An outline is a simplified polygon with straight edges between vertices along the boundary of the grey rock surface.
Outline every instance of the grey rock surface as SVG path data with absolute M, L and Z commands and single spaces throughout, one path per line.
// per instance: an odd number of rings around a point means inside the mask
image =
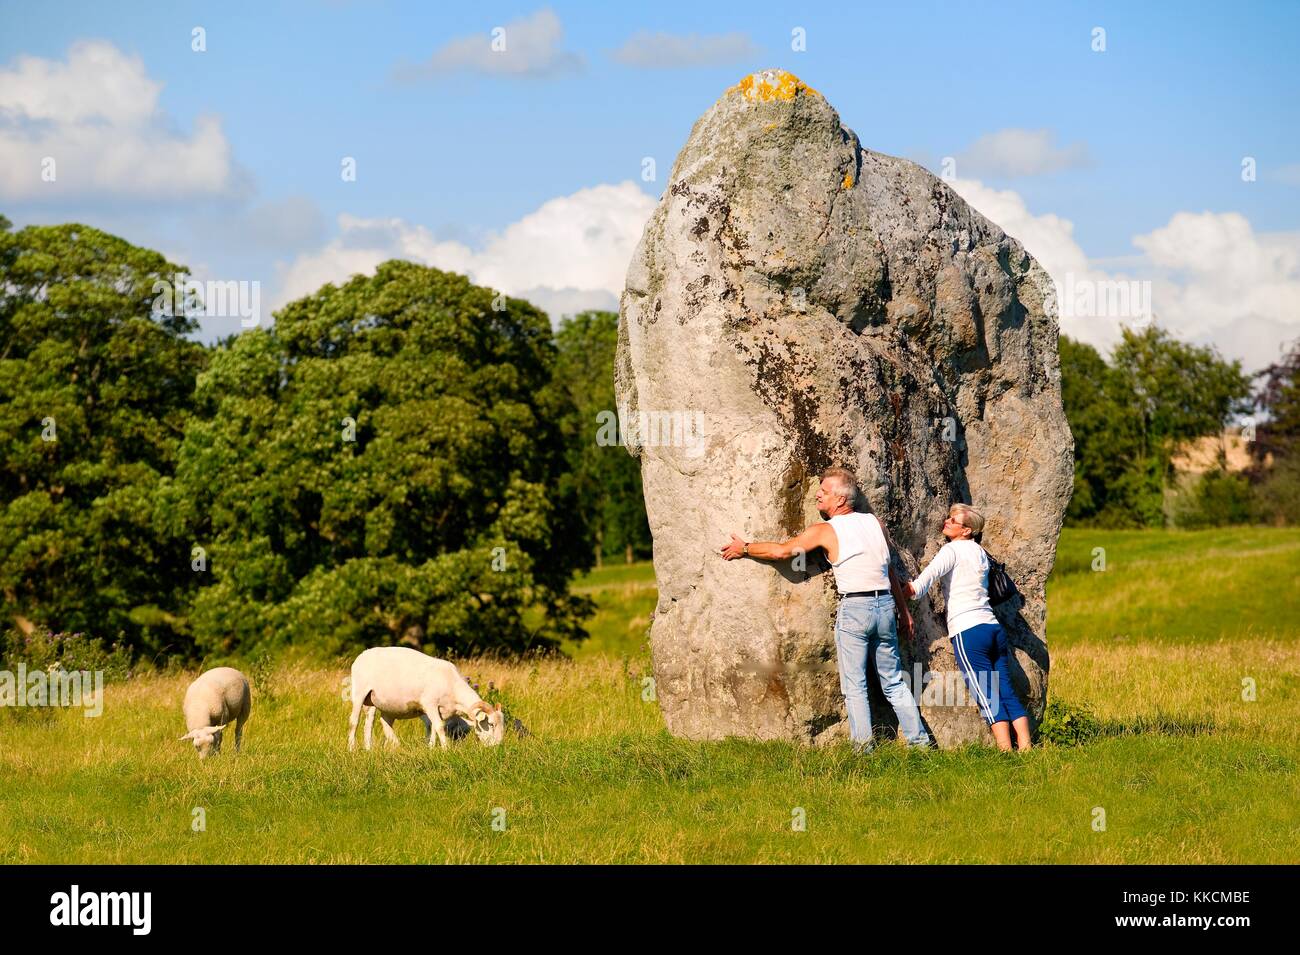
M 1046 703 L 1048 663 L 1044 588 L 1072 485 L 1072 440 L 1061 404 L 1057 324 L 1046 274 L 1021 246 L 920 165 L 865 149 L 822 96 L 785 71 L 763 71 L 732 87 L 696 122 L 631 262 L 621 303 L 616 385 L 625 444 L 640 458 L 660 597 L 650 630 L 656 693 L 671 733 L 698 740 L 735 736 L 821 743 L 847 735 L 834 655 L 834 582 L 819 553 L 799 562 L 723 561 L 717 552 L 733 531 L 748 539 L 784 540 L 819 518 L 813 502 L 821 469 L 840 464 L 856 472 L 870 508 L 892 533 L 898 570 L 913 578 L 943 543 L 938 530 L 951 502 L 973 502 L 988 518 L 983 544 L 1007 565 L 1025 599 L 998 608 L 1016 652 L 1015 679 L 1036 721 Z M 940 692 L 957 676 L 937 592 L 914 606 L 919 638 L 904 662 L 935 676 L 918 698 L 929 727 L 942 747 L 990 737 L 972 704 Z M 871 709 L 881 723 L 893 715 L 878 693 Z

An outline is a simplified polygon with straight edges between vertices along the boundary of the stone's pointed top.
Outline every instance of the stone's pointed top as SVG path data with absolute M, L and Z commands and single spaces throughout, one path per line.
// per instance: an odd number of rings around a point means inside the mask
M 779 69 L 767 69 L 747 75 L 737 84 L 726 91 L 727 95 L 736 93 L 753 102 L 793 101 L 799 93 L 821 97 L 820 93 L 803 82 L 790 72 Z

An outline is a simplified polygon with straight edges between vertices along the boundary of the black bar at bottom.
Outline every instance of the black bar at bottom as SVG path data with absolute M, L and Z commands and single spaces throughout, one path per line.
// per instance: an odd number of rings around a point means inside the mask
M 8 867 L 0 871 L 0 922 L 7 943 L 31 936 L 121 940 L 124 944 L 179 941 L 267 924 L 291 933 L 295 942 L 376 938 L 407 931 L 429 937 L 431 949 L 454 943 L 496 948 L 513 931 L 523 941 L 594 936 L 612 941 L 692 940 L 715 934 L 732 942 L 748 936 L 771 944 L 774 932 L 791 930 L 815 945 L 855 931 L 863 944 L 888 936 L 993 941 L 1040 927 L 1063 939 L 1136 936 L 1186 939 L 1191 934 L 1226 944 L 1256 930 L 1286 931 L 1296 924 L 1294 867 L 1205 866 L 1201 867 L 975 867 L 875 866 L 849 867 L 562 867 L 499 866 L 397 867 L 232 866 Z

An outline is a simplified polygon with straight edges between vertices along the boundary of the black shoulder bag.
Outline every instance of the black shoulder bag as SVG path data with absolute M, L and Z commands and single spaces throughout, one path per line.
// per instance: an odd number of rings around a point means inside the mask
M 988 581 L 988 590 L 990 605 L 997 606 L 1007 602 L 1018 596 L 1019 592 L 1014 582 L 1006 569 L 1005 564 L 997 560 L 985 550 L 990 565 Z

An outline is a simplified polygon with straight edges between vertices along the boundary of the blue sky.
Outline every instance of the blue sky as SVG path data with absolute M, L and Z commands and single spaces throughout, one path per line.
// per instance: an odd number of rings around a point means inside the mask
M 1152 280 L 1158 321 L 1257 366 L 1300 331 L 1300 9 L 1297 3 L 989 4 L 931 3 L 792 6 L 788 4 L 465 4 L 306 0 L 284 3 L 78 3 L 0 4 L 0 157 L 24 171 L 0 186 L 0 209 L 18 224 L 80 220 L 169 253 L 203 276 L 261 281 L 269 303 L 393 253 L 455 267 L 515 294 L 530 291 L 551 311 L 617 301 L 619 255 L 630 251 L 696 118 L 744 74 L 766 67 L 787 68 L 825 95 L 867 148 L 915 159 L 938 173 L 944 157 L 954 157 L 958 191 L 1028 246 L 1051 270 Z M 57 184 L 30 179 L 38 125 L 41 150 L 68 157 Z M 157 89 L 149 116 L 119 114 L 112 94 L 121 90 Z M 476 53 L 504 25 L 513 73 Z M 140 141 L 120 175 L 88 169 L 134 138 Z M 1115 333 L 1105 322 L 1075 327 L 1064 328 L 1104 347 Z M 356 158 L 356 181 L 342 181 L 341 158 Z M 78 96 L 90 103 L 77 123 L 67 119 Z M 657 162 L 657 180 L 642 181 L 643 158 Z M 206 30 L 206 51 L 192 50 L 192 29 Z M 1243 158 L 1254 158 L 1257 178 L 1243 182 Z M 805 31 L 806 51 L 790 49 L 795 28 Z M 169 155 L 166 186 L 151 165 Z M 1105 29 L 1105 51 L 1093 50 L 1095 27 Z M 581 235 L 598 233 L 599 248 L 583 248 Z M 209 334 L 232 330 L 214 318 Z

